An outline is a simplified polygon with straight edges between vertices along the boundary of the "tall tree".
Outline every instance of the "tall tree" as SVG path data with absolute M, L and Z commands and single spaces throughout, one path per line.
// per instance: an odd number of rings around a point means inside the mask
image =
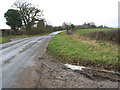
M 67 30 L 68 33 L 69 28 L 69 24 L 67 22 L 63 22 L 62 27 Z
M 16 32 L 22 25 L 22 20 L 20 14 L 18 10 L 10 9 L 4 14 L 4 18 L 5 17 L 7 22 L 5 23 L 11 27 L 12 30 L 13 28 Z
M 40 20 L 37 24 L 37 28 L 39 28 L 40 29 L 45 27 L 45 21 L 44 20 Z
M 37 24 L 35 23 L 41 19 L 39 18 L 43 15 L 42 12 L 44 11 L 40 10 L 34 6 L 32 4 L 25 1 L 21 1 L 19 0 L 17 1 L 13 4 L 14 9 L 15 8 L 18 9 L 21 15 L 23 23 L 24 23 L 24 27 L 25 26 L 27 31 L 31 30 L 31 28 L 32 28 L 34 24 Z
M 74 27 L 74 24 L 71 24 L 71 28 L 74 29 L 75 25 Z

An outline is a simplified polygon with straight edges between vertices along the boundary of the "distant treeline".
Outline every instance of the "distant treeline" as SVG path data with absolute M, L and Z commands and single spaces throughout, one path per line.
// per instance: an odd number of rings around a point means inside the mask
M 2 29 L 2 34 L 3 36 L 14 35 L 30 35 L 41 34 L 48 33 L 56 31 L 64 30 L 71 29 L 77 30 L 80 29 L 95 28 L 109 28 L 107 27 L 102 25 L 100 26 L 96 26 L 93 22 L 87 23 L 82 24 L 84 25 L 78 25 L 68 24 L 67 27 L 63 24 L 62 26 L 58 26 L 46 25 L 45 24 L 44 20 L 40 20 L 36 26 L 34 28 L 33 26 L 31 30 L 27 31 L 26 30 L 24 26 L 16 32 L 14 31 L 16 30 L 8 29 Z
M 74 25 L 71 23 L 69 23 L 63 22 L 63 25 L 61 26 L 55 26 L 49 25 L 45 19 L 41 17 L 43 16 L 43 11 L 44 10 L 42 10 L 38 8 L 34 5 L 31 5 L 33 4 L 26 1 L 22 1 L 18 0 L 14 2 L 13 7 L 16 9 L 9 9 L 5 12 L 4 16 L 6 20 L 6 24 L 9 26 L 10 26 L 11 29 L 4 29 L 2 30 L 2 34 L 3 36 L 14 35 L 33 35 L 38 34 L 49 33 L 54 31 L 63 30 L 72 31 L 79 29 L 88 28 L 107 28 L 106 26 L 102 26 L 102 25 L 98 27 L 92 22 L 85 23 L 82 25 Z

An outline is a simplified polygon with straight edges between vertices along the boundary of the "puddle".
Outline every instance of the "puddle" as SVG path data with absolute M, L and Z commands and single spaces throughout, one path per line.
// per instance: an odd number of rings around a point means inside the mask
M 112 70 L 108 70 L 102 69 L 104 70 L 100 70 L 107 73 L 112 73 L 120 75 L 120 72 L 110 71 Z
M 82 69 L 87 69 L 91 70 L 92 69 L 87 67 L 74 65 L 68 64 L 63 64 L 68 68 L 74 70 L 78 70 L 82 71 Z M 103 70 L 96 69 L 96 71 L 99 71 L 107 73 L 111 73 L 120 75 L 120 72 L 116 72 L 111 70 L 107 70 L 103 69 Z
M 68 64 L 64 64 L 64 65 L 73 70 L 82 70 L 83 68 L 87 68 L 83 66 L 79 66 Z

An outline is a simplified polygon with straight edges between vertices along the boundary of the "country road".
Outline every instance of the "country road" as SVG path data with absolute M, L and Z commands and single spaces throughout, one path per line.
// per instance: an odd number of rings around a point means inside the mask
M 59 30 L 58 32 L 54 32 L 48 35 L 36 37 L 30 37 L 21 39 L 6 43 L 0 45 L 0 48 L 2 48 L 0 51 L 1 54 L 2 52 L 2 88 L 21 87 L 20 86 L 20 82 L 22 82 L 22 80 L 20 81 L 19 79 L 26 79 L 24 78 L 29 77 L 29 75 L 25 77 L 25 75 L 29 74 L 31 72 L 30 67 L 34 66 L 34 62 L 33 59 L 36 55 L 38 52 L 42 54 L 47 46 L 52 37 L 60 32 Z M 26 67 L 27 69 L 29 66 L 29 70 L 25 71 Z M 24 75 L 22 74 L 24 71 Z
M 56 31 L 58 32 L 54 32 L 48 35 L 36 37 L 30 37 L 17 40 L 14 40 L 10 42 L 6 43 L 0 45 L 0 55 L 2 52 L 2 57 L 1 55 L 2 61 L 2 88 L 118 88 L 118 81 L 119 79 L 117 74 L 98 71 L 95 71 L 95 69 L 84 69 L 80 71 L 76 70 L 72 70 L 64 65 L 66 64 L 62 62 L 61 61 L 54 58 L 46 53 L 46 49 L 49 42 L 52 38 L 52 37 L 61 32 L 62 31 Z

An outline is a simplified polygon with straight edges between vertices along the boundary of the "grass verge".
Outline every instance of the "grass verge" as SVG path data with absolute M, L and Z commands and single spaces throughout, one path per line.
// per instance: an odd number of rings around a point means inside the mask
M 16 38 L 25 38 L 30 37 L 41 36 L 49 34 L 50 33 L 47 33 L 45 34 L 32 35 L 13 35 L 0 37 L 0 43 L 10 42 L 9 41 L 11 40 L 9 39 Z
M 74 64 L 87 66 L 98 67 L 106 69 L 112 69 L 117 70 L 118 68 L 118 47 L 117 45 L 113 45 L 109 43 L 105 42 L 95 41 L 97 40 L 91 40 L 88 38 L 80 37 L 80 34 L 82 34 L 86 33 L 99 31 L 104 30 L 113 30 L 111 29 L 80 29 L 82 30 L 78 30 L 72 35 L 66 35 L 65 31 L 59 34 L 54 37 L 53 38 L 50 42 L 48 46 L 47 51 L 48 53 L 56 58 L 58 58 L 63 61 Z

